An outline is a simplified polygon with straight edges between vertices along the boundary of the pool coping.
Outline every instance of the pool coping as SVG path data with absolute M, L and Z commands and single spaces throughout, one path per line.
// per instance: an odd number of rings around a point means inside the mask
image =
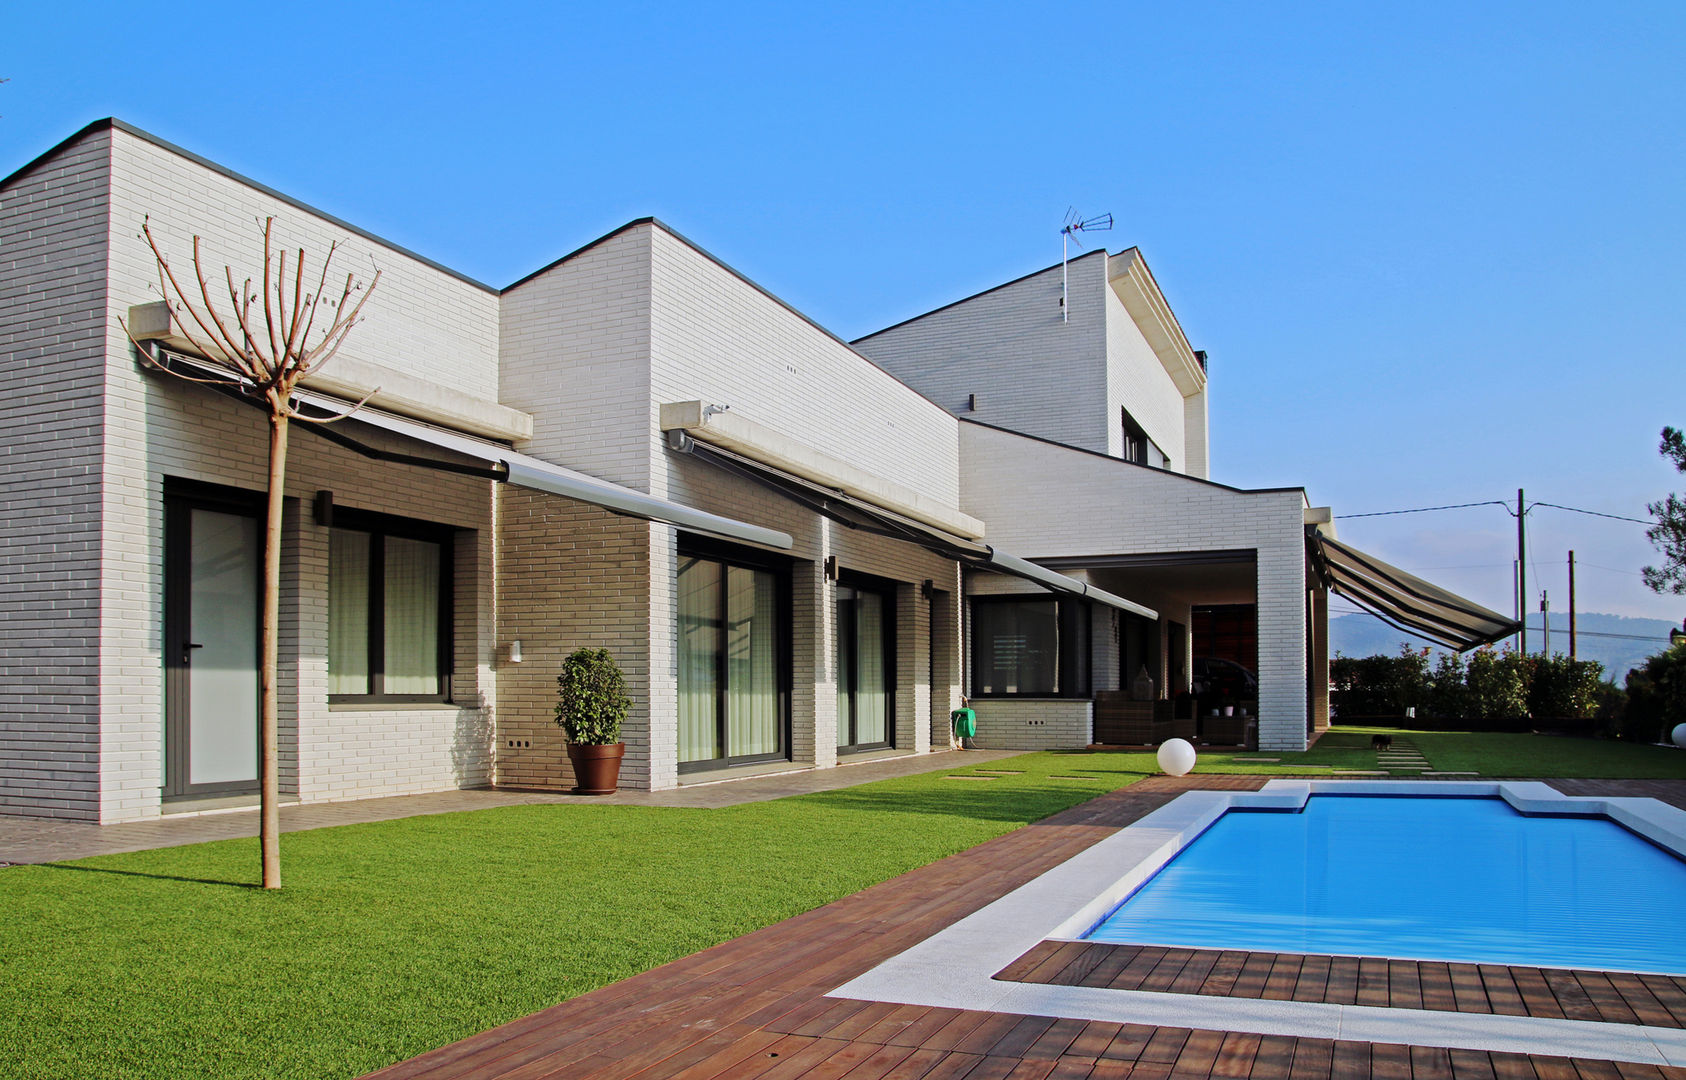
M 1272 780 L 1257 792 L 1191 791 L 950 926 L 830 992 L 832 997 L 1141 1024 L 1194 1026 L 1252 1033 L 1686 1065 L 1686 1030 L 1600 1022 L 1304 1002 L 1233 998 L 1005 982 L 992 977 L 1040 941 L 1077 939 L 1230 807 L 1294 809 L 1319 793 L 1478 796 L 1497 796 L 1524 813 L 1605 815 L 1656 844 L 1686 857 L 1686 812 L 1649 798 L 1568 796 L 1539 781 L 1312 780 Z

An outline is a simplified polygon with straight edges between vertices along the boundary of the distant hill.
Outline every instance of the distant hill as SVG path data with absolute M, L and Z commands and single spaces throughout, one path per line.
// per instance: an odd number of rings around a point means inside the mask
M 1628 670 L 1667 647 L 1669 630 L 1678 628 L 1680 624 L 1662 620 L 1583 612 L 1577 614 L 1577 658 L 1603 663 L 1606 678 L 1621 685 Z M 1331 652 L 1350 657 L 1397 653 L 1404 642 L 1419 648 L 1429 643 L 1409 637 L 1372 616 L 1360 613 L 1330 618 Z M 1551 623 L 1551 653 L 1567 655 L 1569 644 L 1567 613 L 1553 613 Z M 1541 652 L 1543 645 L 1542 626 L 1538 612 L 1528 620 L 1528 643 L 1531 654 Z M 1432 645 L 1436 652 L 1447 651 Z

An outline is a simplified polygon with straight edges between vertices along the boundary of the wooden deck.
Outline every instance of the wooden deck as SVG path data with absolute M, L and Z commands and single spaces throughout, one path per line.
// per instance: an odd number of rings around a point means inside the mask
M 1422 962 L 1370 957 L 1325 956 L 1044 941 L 995 976 L 1008 981 L 1256 999 L 1386 1007 L 1686 1028 L 1686 979 L 1669 976 L 1526 967 Z
M 1142 1078 L 1454 1078 L 1458 1080 L 1667 1078 L 1686 1080 L 1686 1068 L 1234 1033 L 1197 1028 L 1198 998 L 1191 995 L 1191 1027 L 1152 1027 L 856 1001 L 826 997 L 825 993 L 1047 870 L 1192 787 L 1256 790 L 1264 781 L 1255 777 L 1153 778 L 828 905 L 380 1071 L 381 1080 L 584 1080 L 788 1080 L 799 1077 L 858 1080 L 1010 1080 Z

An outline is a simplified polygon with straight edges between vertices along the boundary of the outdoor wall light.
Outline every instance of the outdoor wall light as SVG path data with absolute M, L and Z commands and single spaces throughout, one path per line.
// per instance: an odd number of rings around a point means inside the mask
M 1671 629 L 1669 633 L 1669 639 L 1671 647 L 1677 646 L 1686 641 L 1686 621 L 1683 621 L 1683 627 L 1680 629 Z
M 508 650 L 508 662 L 517 664 L 523 662 L 522 643 L 519 639 L 511 640 Z
M 824 563 L 824 575 L 826 580 L 835 581 L 838 577 L 838 561 L 835 555 L 826 556 Z

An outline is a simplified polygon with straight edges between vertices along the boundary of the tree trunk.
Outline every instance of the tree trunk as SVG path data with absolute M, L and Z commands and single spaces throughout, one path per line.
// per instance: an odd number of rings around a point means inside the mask
M 264 562 L 264 592 L 261 630 L 260 715 L 260 841 L 263 888 L 280 889 L 278 758 L 278 635 L 281 549 L 288 428 L 288 416 L 272 412 L 270 419 L 269 481 Z

